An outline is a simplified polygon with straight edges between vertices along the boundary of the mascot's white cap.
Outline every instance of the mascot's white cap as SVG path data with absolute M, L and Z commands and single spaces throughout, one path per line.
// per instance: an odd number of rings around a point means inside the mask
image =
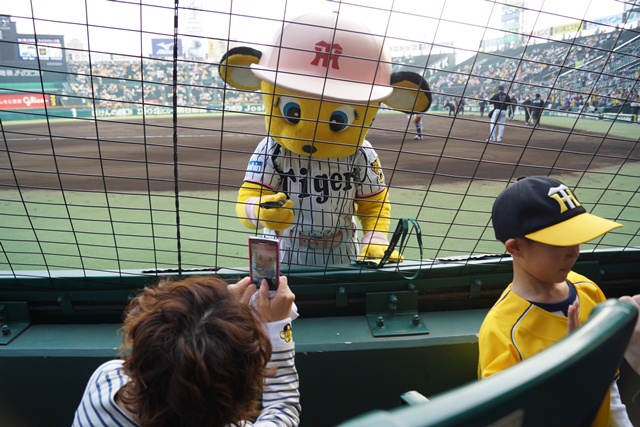
M 251 64 L 253 73 L 259 78 L 277 86 L 303 94 L 336 100 L 368 103 L 382 100 L 390 96 L 394 88 L 390 87 L 391 66 L 389 55 L 383 47 L 382 37 L 372 35 L 367 27 L 357 22 L 345 19 L 336 14 L 320 14 L 312 13 L 298 17 L 284 25 L 281 34 L 277 37 L 272 46 L 263 53 L 258 64 Z

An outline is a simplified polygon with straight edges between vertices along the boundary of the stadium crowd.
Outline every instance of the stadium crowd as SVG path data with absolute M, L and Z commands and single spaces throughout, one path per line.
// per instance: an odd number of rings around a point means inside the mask
M 640 49 L 640 40 L 631 38 L 638 33 L 615 31 L 560 42 L 556 41 L 538 44 L 495 54 L 480 53 L 461 64 L 454 70 L 437 72 L 430 82 L 438 104 L 444 106 L 449 99 L 463 98 L 475 104 L 487 99 L 498 84 L 506 84 L 510 94 L 521 102 L 539 92 L 549 108 L 562 110 L 587 108 L 591 110 L 640 100 L 636 83 L 640 75 L 637 53 Z
M 407 58 L 413 67 L 423 65 L 425 74 L 429 79 L 436 105 L 444 106 L 450 100 L 459 105 L 461 101 L 469 105 L 477 105 L 488 98 L 498 84 L 505 84 L 510 95 L 521 103 L 528 97 L 532 98 L 538 92 L 549 108 L 561 110 L 576 109 L 592 110 L 640 100 L 636 83 L 640 77 L 640 69 L 637 53 L 640 49 L 640 40 L 635 32 L 618 30 L 562 41 L 547 41 L 500 52 L 496 54 L 481 52 L 459 65 L 435 71 L 427 65 L 429 57 Z M 171 60 L 145 59 L 135 61 L 69 62 L 69 76 L 63 92 L 63 103 L 68 106 L 89 106 L 92 98 L 98 107 L 114 108 L 142 104 L 173 105 L 173 91 L 174 72 Z M 217 72 L 217 64 L 181 60 L 177 65 L 176 80 L 177 105 L 182 106 L 201 107 L 226 104 L 237 105 L 260 104 L 259 94 L 226 89 Z
M 93 63 L 83 62 L 69 62 L 70 73 L 65 95 L 67 105 L 88 105 L 91 99 L 95 99 L 97 107 L 114 108 L 143 103 L 173 106 L 173 74 L 173 62 L 154 59 L 146 59 L 142 61 L 124 61 L 112 60 Z M 225 95 L 223 91 L 224 84 L 217 74 L 217 70 L 214 64 L 198 62 L 180 62 L 177 67 L 176 80 L 177 105 L 202 107 L 214 104 L 221 104 Z M 228 91 L 232 93 L 226 96 L 226 102 L 233 104 L 260 103 L 259 95 L 252 93 L 240 93 L 236 91 Z

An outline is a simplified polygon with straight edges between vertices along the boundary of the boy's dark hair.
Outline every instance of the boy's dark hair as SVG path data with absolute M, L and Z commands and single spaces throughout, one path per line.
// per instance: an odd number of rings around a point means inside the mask
M 129 305 L 123 328 L 123 344 L 121 351 L 124 361 L 124 371 L 132 380 L 122 388 L 122 401 L 134 409 L 140 426 L 223 426 L 251 419 L 259 414 L 259 405 L 264 377 L 268 375 L 266 366 L 271 356 L 271 345 L 253 308 L 237 299 L 230 292 L 225 281 L 215 276 L 198 276 L 175 281 L 163 280 L 157 286 L 145 288 Z

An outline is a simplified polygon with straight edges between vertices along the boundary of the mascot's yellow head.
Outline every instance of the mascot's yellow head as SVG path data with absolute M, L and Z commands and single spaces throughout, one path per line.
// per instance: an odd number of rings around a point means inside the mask
M 391 108 L 407 112 L 424 112 L 429 108 L 432 99 L 428 84 L 420 75 L 412 72 L 391 72 L 392 66 L 381 36 L 372 35 L 365 26 L 357 22 L 341 18 L 339 14 L 317 14 L 311 13 L 285 23 L 280 34 L 265 53 L 246 47 L 232 48 L 222 59 L 219 67 L 220 75 L 228 84 L 243 90 L 261 90 L 266 111 L 266 127 L 269 135 L 284 147 L 297 154 L 318 158 L 341 158 L 353 155 L 365 138 L 382 102 Z

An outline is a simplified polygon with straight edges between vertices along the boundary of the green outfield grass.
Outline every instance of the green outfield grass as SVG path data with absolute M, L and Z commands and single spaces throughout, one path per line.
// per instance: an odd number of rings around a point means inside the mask
M 0 270 L 84 269 L 89 270 L 154 269 L 176 268 L 178 264 L 178 234 L 180 238 L 181 265 L 183 269 L 217 267 L 245 267 L 247 255 L 246 238 L 252 233 L 243 227 L 235 216 L 235 192 L 216 194 L 182 193 L 178 200 L 180 207 L 179 228 L 176 219 L 176 198 L 171 194 L 139 195 L 41 191 L 1 191 L 0 196 L 2 247 Z M 490 223 L 490 211 L 494 197 L 505 187 L 502 183 L 471 182 L 467 184 L 434 185 L 429 188 L 391 189 L 392 211 L 392 232 L 399 215 L 418 219 L 423 235 L 423 258 L 428 258 L 503 252 L 502 245 L 495 241 Z M 626 226 L 582 247 L 583 249 L 640 246 L 639 228 L 640 208 L 640 165 L 631 162 L 620 169 L 601 170 L 580 176 L 563 176 L 559 178 L 570 186 L 579 186 L 579 199 L 592 212 L 621 222 Z M 417 239 L 412 236 L 404 253 L 407 259 L 418 259 Z
M 620 121 L 602 120 L 596 120 L 583 118 L 577 119 L 574 117 L 564 117 L 544 116 L 541 120 L 541 127 L 547 125 L 592 132 L 601 133 L 634 140 L 638 140 L 638 136 L 640 133 L 640 124 Z M 516 120 L 520 121 L 524 121 L 524 116 L 516 116 Z
M 179 261 L 184 269 L 215 267 L 245 267 L 247 255 L 246 239 L 252 232 L 243 227 L 235 216 L 235 192 L 210 194 L 200 193 L 181 193 L 177 201 L 180 206 L 179 226 L 176 217 L 176 197 L 172 194 L 104 194 L 64 191 L 24 191 L 0 190 L 0 225 L 1 239 L 0 270 L 84 269 L 88 270 L 163 269 L 177 268 Z M 422 258 L 429 258 L 504 252 L 502 245 L 494 240 L 490 222 L 490 210 L 494 198 L 504 187 L 503 183 L 471 182 L 467 184 L 434 185 L 429 188 L 391 189 L 392 217 L 391 232 L 400 215 L 418 219 L 422 229 L 423 241 Z M 578 185 L 580 201 L 595 213 L 621 222 L 626 226 L 582 247 L 589 248 L 640 246 L 638 234 L 640 211 L 640 165 L 628 162 L 623 168 L 600 170 L 581 175 L 558 177 L 572 187 Z M 625 138 L 638 139 L 639 124 L 633 123 L 544 116 L 541 125 L 604 133 Z M 412 236 L 404 253 L 407 259 L 419 259 L 417 240 Z M 400 114 L 396 112 L 380 111 L 384 114 Z M 522 121 L 524 116 L 517 116 L 516 121 Z
M 618 120 L 614 121 L 606 119 L 600 120 L 596 120 L 580 116 L 576 115 L 568 117 L 560 117 L 544 115 L 541 120 L 541 127 L 552 126 L 611 135 L 638 141 L 640 133 L 640 123 L 635 123 Z M 432 110 L 428 114 L 438 114 L 447 115 L 447 111 Z M 517 122 L 524 122 L 524 113 L 515 116 Z M 479 113 L 475 112 L 465 112 L 465 118 L 468 114 L 474 115 L 479 117 Z

